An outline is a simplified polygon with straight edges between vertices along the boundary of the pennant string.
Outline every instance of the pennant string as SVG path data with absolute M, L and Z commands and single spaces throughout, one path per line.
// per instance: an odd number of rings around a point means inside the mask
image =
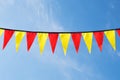
M 29 32 L 27 32 L 26 34 L 27 40 L 26 38 L 27 42 L 27 50 L 29 51 L 33 43 L 37 33 Z
M 68 47 L 70 39 L 71 36 L 76 52 L 78 53 L 80 45 L 81 39 L 82 36 L 83 38 L 83 39 L 87 48 L 89 53 L 91 53 L 92 48 L 92 44 L 93 36 L 94 34 L 94 37 L 101 52 L 102 50 L 104 38 L 104 34 L 105 35 L 113 49 L 116 50 L 116 33 L 114 32 L 118 32 L 117 33 L 120 38 L 120 28 L 112 29 L 103 30 L 89 31 L 83 31 L 79 32 L 81 31 L 75 32 L 52 32 L 38 31 L 34 31 L 18 30 L 12 29 L 0 28 L 0 36 L 4 33 L 3 49 L 4 49 L 12 37 L 15 32 L 15 40 L 16 48 L 16 52 L 18 52 L 19 48 L 23 38 L 24 38 L 24 37 L 26 33 L 27 49 L 29 51 L 33 43 L 35 38 L 36 38 L 36 34 L 38 38 L 38 42 L 40 49 L 40 53 L 42 54 L 44 50 L 47 39 L 48 37 L 49 39 L 49 40 L 52 52 L 54 54 L 58 39 L 59 36 L 60 38 L 64 54 L 66 57 L 66 54 Z
M 116 50 L 116 44 L 115 31 L 113 30 L 111 31 L 106 31 L 104 32 L 109 42 L 114 50 Z
M 25 35 L 25 32 L 21 32 L 17 31 L 15 33 L 15 37 L 16 41 L 15 39 L 16 45 L 16 51 L 17 53 L 20 46 L 20 44 L 22 40 Z
M 116 30 L 118 34 L 119 38 L 120 36 L 120 30 Z
M 94 36 L 98 45 L 98 46 L 100 50 L 101 52 L 102 50 L 103 40 L 104 36 L 104 32 L 94 32 Z
M 47 40 L 48 34 L 46 33 L 38 33 L 38 42 L 40 49 L 40 53 L 42 54 L 44 50 L 45 45 Z
M 63 49 L 64 53 L 65 57 L 66 55 L 66 54 L 69 42 L 70 38 L 70 34 L 66 33 L 62 34 L 60 34 L 60 37 Z
M 71 34 L 74 45 L 77 53 L 78 53 L 79 48 L 81 39 L 81 33 L 73 33 Z
M 14 32 L 15 31 L 9 30 L 5 30 L 4 36 L 3 49 L 4 49 L 11 38 Z
M 0 28 L 2 30 L 9 30 L 14 31 L 27 32 L 40 33 L 84 33 L 97 32 L 109 31 L 116 30 L 120 30 L 120 28 L 109 29 L 101 30 L 88 31 L 81 31 L 69 32 L 55 32 L 43 31 L 35 31 L 23 30 L 12 29 L 4 28 Z
M 54 33 L 49 33 L 49 39 L 51 46 L 53 54 L 55 50 L 55 49 L 58 39 L 58 33 L 52 34 Z
M 93 33 L 82 33 L 83 38 L 88 49 L 89 53 L 91 53 L 92 45 L 92 37 Z
M 3 34 L 4 30 L 2 29 L 0 29 L 0 36 Z

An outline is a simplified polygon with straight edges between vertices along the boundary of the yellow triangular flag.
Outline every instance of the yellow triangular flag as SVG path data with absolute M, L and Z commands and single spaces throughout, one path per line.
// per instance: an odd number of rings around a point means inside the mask
M 18 52 L 20 45 L 21 42 L 25 34 L 25 32 L 15 31 L 15 35 L 16 43 L 16 52 Z
M 0 37 L 4 31 L 3 29 L 0 29 Z
M 116 49 L 116 42 L 115 31 L 113 30 L 109 31 L 106 31 L 104 32 L 109 42 L 115 51 Z
M 70 34 L 68 33 L 61 33 L 60 36 L 61 41 L 64 53 L 65 57 L 66 55 L 66 54 L 69 42 L 70 38 Z
M 47 40 L 48 34 L 49 33 L 38 33 L 38 41 L 40 49 L 40 53 L 42 54 Z
M 88 33 L 82 33 L 83 38 L 88 49 L 89 53 L 91 53 L 92 45 L 92 40 L 93 36 L 92 38 L 93 34 L 94 33 L 90 32 Z

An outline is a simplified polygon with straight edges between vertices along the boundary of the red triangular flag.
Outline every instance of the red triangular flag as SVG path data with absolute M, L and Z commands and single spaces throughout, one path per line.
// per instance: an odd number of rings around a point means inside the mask
M 81 39 L 81 33 L 73 33 L 71 34 L 74 45 L 77 53 L 78 53 L 79 48 Z
M 14 32 L 13 30 L 5 30 L 4 35 L 4 37 L 3 48 L 4 49 L 11 38 Z
M 49 39 L 51 46 L 53 54 L 54 54 L 55 49 L 58 39 L 58 33 L 49 33 Z
M 119 36 L 120 38 L 120 30 L 116 30 Z
M 27 41 L 27 50 L 29 51 L 35 38 L 37 33 L 33 32 L 28 32 L 26 33 Z
M 104 32 L 94 32 L 94 36 L 99 47 L 100 51 L 102 51 L 103 40 L 104 36 Z

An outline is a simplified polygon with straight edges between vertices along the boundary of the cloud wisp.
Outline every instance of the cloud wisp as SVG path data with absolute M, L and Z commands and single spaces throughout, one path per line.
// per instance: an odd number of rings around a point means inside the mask
M 54 12 L 57 10 L 59 10 L 59 7 L 57 7 L 58 5 L 57 1 L 53 0 L 47 0 L 49 1 L 43 0 L 33 0 L 35 1 L 31 0 L 26 0 L 28 8 L 29 7 L 31 7 L 34 12 L 34 14 L 38 17 L 38 21 L 36 23 L 36 27 L 41 30 L 48 31 L 63 31 L 64 29 L 63 28 L 59 23 L 54 17 L 55 12 L 54 14 Z

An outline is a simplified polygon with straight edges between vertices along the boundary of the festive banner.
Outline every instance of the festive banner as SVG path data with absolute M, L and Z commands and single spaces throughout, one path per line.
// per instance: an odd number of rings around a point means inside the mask
M 79 48 L 81 39 L 81 33 L 73 33 L 71 34 L 74 45 L 77 53 L 78 53 Z
M 0 29 L 0 37 L 4 31 L 3 29 Z
M 70 39 L 71 38 L 73 42 L 74 48 L 75 46 L 76 53 L 78 53 L 81 41 L 82 36 L 83 38 L 83 39 L 87 48 L 89 53 L 91 53 L 92 48 L 92 44 L 93 36 L 94 34 L 94 39 L 95 39 L 99 49 L 100 49 L 101 52 L 102 50 L 104 39 L 104 35 L 105 35 L 108 41 L 114 50 L 116 50 L 116 31 L 118 35 L 120 38 L 120 29 L 103 30 L 96 31 L 82 32 L 44 32 L 32 31 L 16 30 L 12 29 L 8 29 L 0 28 L 0 37 L 4 32 L 3 48 L 3 49 L 5 48 L 15 32 L 15 44 L 16 52 L 18 52 L 19 48 L 23 38 L 24 38 L 25 34 L 26 36 L 27 50 L 29 51 L 33 43 L 35 38 L 36 38 L 36 34 L 38 38 L 38 43 L 41 55 L 43 53 L 46 43 L 48 37 L 51 48 L 53 54 L 54 54 L 56 46 L 58 41 L 58 37 L 60 37 L 61 42 L 64 54 L 66 56 L 67 51 Z
M 114 50 L 116 50 L 116 44 L 115 31 L 113 30 L 109 31 L 106 31 L 104 32 L 107 38 Z
M 94 36 L 98 45 L 98 46 L 100 50 L 101 52 L 102 50 L 103 40 L 104 36 L 104 32 L 94 32 Z
M 54 55 L 55 48 L 58 40 L 58 33 L 49 33 L 49 39 L 52 50 L 52 51 Z
M 92 39 L 93 33 L 91 32 L 87 33 L 83 33 L 82 35 L 86 45 L 88 49 L 89 53 L 91 53 L 92 45 Z
M 4 49 L 11 38 L 14 32 L 13 30 L 5 30 L 4 36 L 3 49 Z
M 26 34 L 27 40 L 26 38 L 27 42 L 27 50 L 29 51 L 33 43 L 37 33 L 33 32 L 27 32 Z
M 64 53 L 65 57 L 66 55 L 66 54 L 69 42 L 70 38 L 70 34 L 68 33 L 64 33 L 60 34 L 60 37 L 63 49 Z
M 119 36 L 120 38 L 120 30 L 116 30 Z
M 16 47 L 16 51 L 17 53 L 20 46 L 20 44 L 22 40 L 25 35 L 25 32 L 15 31 L 15 39 Z
M 45 46 L 48 35 L 48 33 L 38 33 L 38 42 L 40 49 L 40 53 L 42 54 Z

